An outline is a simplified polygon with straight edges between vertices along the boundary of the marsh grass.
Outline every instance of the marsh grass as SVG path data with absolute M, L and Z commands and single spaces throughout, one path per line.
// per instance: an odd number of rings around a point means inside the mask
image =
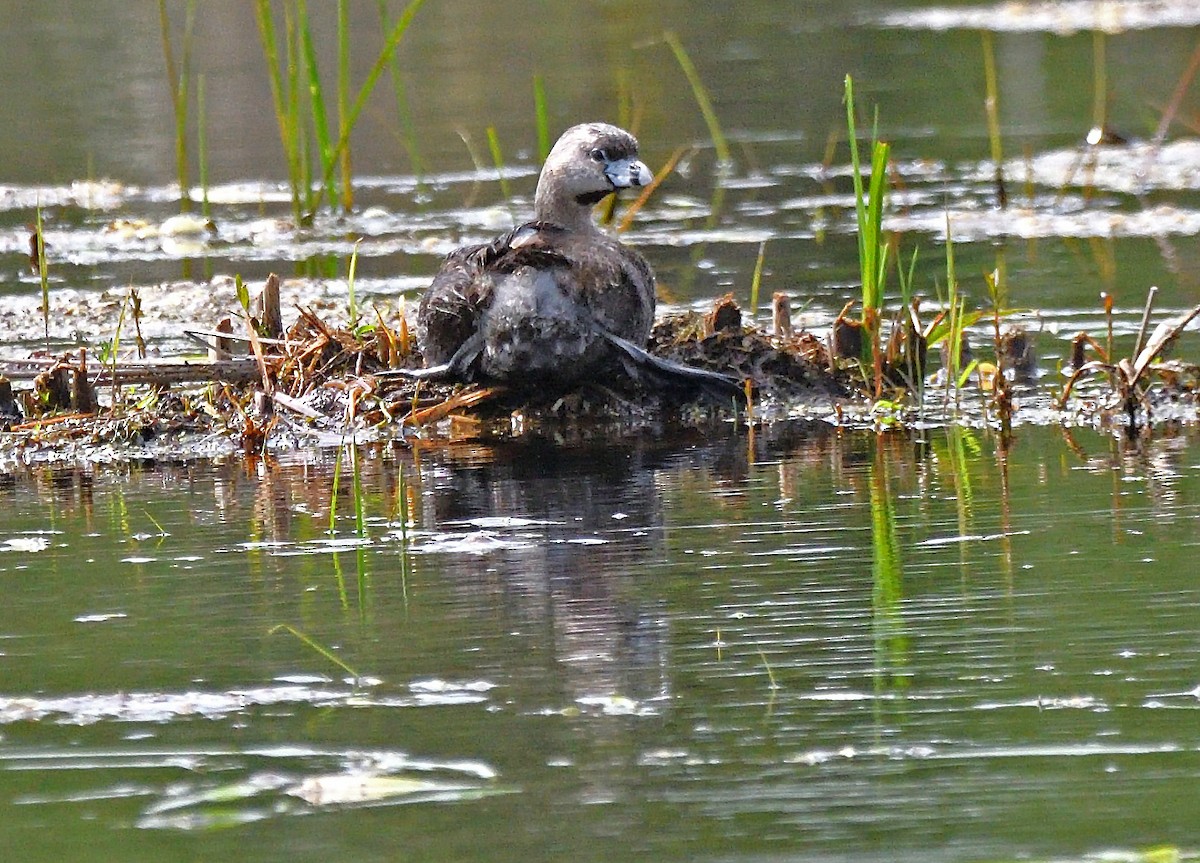
M 410 0 L 384 39 L 384 44 L 341 122 L 340 133 L 330 160 L 323 166 L 321 182 L 316 189 L 315 198 L 305 220 L 309 223 L 329 189 L 332 173 L 343 153 L 347 153 L 352 132 L 380 76 L 388 68 L 397 48 L 410 27 L 415 16 L 426 0 Z
M 487 126 L 486 134 L 489 150 L 498 179 L 502 198 L 515 223 L 516 218 L 512 211 L 512 199 L 511 186 L 506 175 L 504 158 L 495 126 Z
M 301 189 L 302 181 L 300 163 L 302 127 L 299 122 L 298 109 L 294 95 L 297 91 L 295 84 L 298 74 L 298 66 L 293 56 L 291 7 L 285 4 L 284 11 L 287 38 L 284 59 L 280 57 L 278 42 L 270 0 L 256 0 L 254 12 L 267 72 L 278 129 L 283 150 L 291 193 L 293 214 L 298 219 L 302 212 Z
M 768 677 L 768 686 L 773 692 L 781 688 L 775 676 L 774 671 L 767 657 L 760 644 L 756 642 L 755 646 Z
M 1107 125 L 1108 87 L 1106 54 L 1107 40 L 1106 35 L 1102 29 L 1095 29 L 1093 35 L 1093 130 L 1104 130 Z
M 177 179 L 180 191 L 181 212 L 191 212 L 193 204 L 190 193 L 190 174 L 188 144 L 188 112 L 191 75 L 191 63 L 196 4 L 194 0 L 187 0 L 184 29 L 180 46 L 181 54 L 177 64 L 170 19 L 166 6 L 166 0 L 159 0 L 160 34 L 175 124 L 175 155 Z
M 688 53 L 675 32 L 667 29 L 662 36 L 688 81 L 694 97 L 710 133 L 719 163 L 724 168 L 732 167 L 733 162 L 728 142 L 722 130 L 708 93 Z
M 122 302 L 113 334 L 110 340 L 103 344 L 99 352 L 100 363 L 109 365 L 112 382 L 110 398 L 111 407 L 115 410 L 119 403 L 118 395 L 119 391 L 116 375 L 122 330 L 130 303 L 128 294 L 126 299 Z
M 355 241 L 348 265 L 347 285 L 348 293 L 348 326 L 351 331 L 358 333 L 360 316 L 356 298 L 356 276 L 359 247 L 362 242 L 361 238 Z
M 160 540 L 171 535 L 166 531 L 162 525 L 147 509 L 143 508 L 142 511 L 145 517 L 153 524 L 157 531 L 157 534 Z
M 392 81 L 396 113 L 399 123 L 401 142 L 408 156 L 412 172 L 420 188 L 425 168 L 419 145 L 416 127 L 414 123 L 400 66 L 398 53 L 394 52 L 388 61 L 389 74 Z M 379 21 L 383 32 L 389 32 L 393 27 L 388 9 L 388 0 L 378 0 Z
M 880 348 L 880 335 L 890 244 L 882 231 L 882 216 L 885 204 L 887 167 L 890 154 L 890 145 L 878 140 L 874 130 L 872 134 L 871 161 L 867 184 L 864 190 L 862 163 L 859 154 L 852 76 L 845 77 L 845 99 L 855 205 L 861 284 L 861 326 L 866 336 L 862 340 L 862 362 L 873 371 L 875 398 L 881 397 L 883 384 L 882 377 L 883 358 Z
M 943 367 L 946 375 L 946 383 L 942 405 L 947 409 L 952 391 L 957 408 L 961 390 L 978 364 L 977 359 L 963 363 L 967 328 L 977 322 L 982 313 L 967 312 L 956 269 L 950 215 L 946 213 L 946 267 L 947 293 L 945 301 L 945 314 L 940 327 L 936 328 L 930 339 L 931 344 L 942 342 Z
M 318 62 L 316 48 L 312 37 L 311 22 L 305 0 L 295 0 L 296 18 L 300 52 L 303 59 L 312 131 L 314 135 L 321 165 L 328 165 L 334 158 L 334 145 L 329 126 L 328 112 Z M 332 201 L 340 195 L 336 174 L 329 177 L 329 194 Z M 339 54 L 339 68 L 340 72 L 341 49 L 342 5 L 341 0 L 338 4 Z M 311 184 L 301 195 L 306 207 L 311 208 Z M 307 137 L 302 137 L 302 155 L 304 167 L 308 166 L 309 160 L 303 151 L 308 145 Z M 303 118 L 299 118 L 299 129 L 308 128 Z M 338 80 L 338 90 L 340 94 L 342 82 Z
M 749 304 L 750 312 L 752 318 L 757 318 L 759 305 L 760 289 L 763 272 L 765 256 L 765 250 L 767 241 L 763 240 L 759 245 L 757 256 L 751 279 Z
M 685 147 L 679 147 L 674 151 L 660 170 L 656 172 L 652 181 L 625 209 L 620 220 L 617 225 L 617 232 L 624 232 L 631 226 L 634 218 L 641 208 L 646 204 L 662 183 L 675 169 L 678 163 L 689 150 Z
M 349 4 L 342 0 L 337 5 L 337 68 L 336 101 L 338 112 L 337 135 L 334 139 L 328 116 L 327 101 L 316 57 L 317 53 L 305 0 L 292 0 L 283 4 L 283 53 L 270 0 L 257 0 L 254 10 L 291 189 L 293 212 L 298 224 L 309 225 L 325 201 L 339 201 L 344 211 L 352 207 L 350 136 L 382 72 L 391 69 L 395 85 L 400 88 L 398 70 L 391 64 L 396 50 L 425 0 L 412 0 L 385 32 L 383 46 L 351 101 L 349 29 Z M 381 23 L 387 20 L 386 8 L 380 7 Z M 316 174 L 311 162 L 316 155 Z M 397 89 L 398 109 L 401 91 Z
M 538 146 L 539 161 L 544 162 L 549 155 L 551 144 L 550 139 L 548 111 L 544 80 L 540 74 L 534 74 L 533 79 L 533 89 L 535 120 Z
M 351 149 L 349 145 L 349 130 L 347 126 L 349 106 L 350 74 L 350 41 L 349 8 L 348 0 L 337 0 L 337 67 L 337 99 L 339 140 L 346 139 L 347 145 L 341 150 L 339 162 L 341 172 L 342 210 L 348 212 L 353 206 L 353 191 Z

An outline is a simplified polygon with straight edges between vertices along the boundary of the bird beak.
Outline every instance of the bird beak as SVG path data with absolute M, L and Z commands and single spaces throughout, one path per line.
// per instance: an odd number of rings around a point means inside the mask
M 609 162 L 603 171 L 615 189 L 648 186 L 653 180 L 653 174 L 642 161 L 635 159 L 622 159 Z

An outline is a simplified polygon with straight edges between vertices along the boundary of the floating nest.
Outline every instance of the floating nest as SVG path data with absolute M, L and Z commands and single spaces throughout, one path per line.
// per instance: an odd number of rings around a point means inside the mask
M 644 384 L 615 369 L 573 389 L 550 392 L 543 387 L 465 385 L 411 380 L 399 370 L 422 367 L 423 359 L 403 320 L 359 328 L 331 325 L 313 309 L 303 309 L 285 331 L 269 301 L 274 279 L 269 282 L 244 338 L 234 337 L 235 323 L 226 319 L 212 332 L 192 333 L 210 345 L 209 359 L 136 360 L 99 365 L 85 353 L 0 361 L 11 380 L 0 376 L 0 449 L 25 455 L 56 450 L 115 451 L 155 443 L 156 449 L 191 453 L 197 447 L 238 447 L 248 450 L 376 437 L 402 440 L 516 437 L 534 434 L 572 440 L 727 422 L 745 411 L 744 406 L 720 403 L 694 393 Z M 731 297 L 722 298 L 708 314 L 686 313 L 663 318 L 654 328 L 648 349 L 661 357 L 735 376 L 744 381 L 751 406 L 764 399 L 822 402 L 849 398 L 856 389 L 851 372 L 831 369 L 824 343 L 810 334 L 775 336 L 745 322 Z
M 929 416 L 914 400 L 911 381 L 925 379 L 929 326 L 922 327 L 915 305 L 896 316 L 877 370 L 860 363 L 861 339 L 842 314 L 827 339 L 791 328 L 786 302 L 776 297 L 776 319 L 770 331 L 746 321 L 731 295 L 719 299 L 708 313 L 690 312 L 665 317 L 654 326 L 647 348 L 657 356 L 744 380 L 747 404 L 719 403 L 696 393 L 644 384 L 616 368 L 570 390 L 548 391 L 542 386 L 453 384 L 414 381 L 400 372 L 424 363 L 403 317 L 358 327 L 332 325 L 312 309 L 303 309 L 285 331 L 278 310 L 278 278 L 270 278 L 255 313 L 239 321 L 223 320 L 213 332 L 191 333 L 210 347 L 209 357 L 97 364 L 83 351 L 63 356 L 0 360 L 0 459 L 129 458 L 150 445 L 157 454 L 193 457 L 240 449 L 247 452 L 375 439 L 402 441 L 488 439 L 541 436 L 563 441 L 600 440 L 624 434 L 706 428 L 735 421 L 804 417 L 898 427 Z M 1076 338 L 1069 359 L 1072 372 L 1056 401 L 1020 382 L 1037 368 L 1032 336 L 1012 327 L 996 338 L 996 363 L 978 362 L 974 377 L 983 407 L 969 418 L 1010 424 L 1017 400 L 1044 407 L 1045 421 L 1121 423 L 1133 429 L 1153 418 L 1195 419 L 1200 366 L 1161 356 L 1200 311 L 1200 307 L 1160 324 L 1129 360 L 1113 360 L 1085 333 Z

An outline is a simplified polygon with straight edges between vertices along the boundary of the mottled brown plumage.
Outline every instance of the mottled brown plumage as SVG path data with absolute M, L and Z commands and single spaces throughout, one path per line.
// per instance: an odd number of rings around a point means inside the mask
M 653 175 L 638 158 L 637 141 L 629 133 L 609 124 L 591 123 L 569 128 L 554 146 L 541 172 L 535 198 L 535 218 L 486 244 L 463 248 L 449 254 L 423 298 L 418 313 L 418 337 L 428 366 L 415 376 L 504 382 L 524 386 L 567 387 L 618 361 L 635 377 L 643 370 L 658 378 L 726 391 L 737 389 L 731 379 L 650 357 L 645 350 L 655 311 L 655 282 L 652 269 L 641 255 L 600 231 L 593 222 L 592 206 L 618 189 L 649 184 Z

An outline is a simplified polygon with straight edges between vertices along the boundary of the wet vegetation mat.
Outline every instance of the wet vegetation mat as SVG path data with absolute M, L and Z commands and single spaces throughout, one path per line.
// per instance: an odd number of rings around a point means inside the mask
M 770 329 L 747 320 L 731 294 L 721 298 L 707 311 L 671 313 L 655 324 L 649 348 L 658 357 L 732 375 L 745 384 L 746 402 L 720 401 L 633 380 L 614 367 L 612 374 L 567 390 L 418 381 L 403 374 L 423 362 L 403 314 L 349 323 L 338 313 L 297 306 L 296 319 L 284 330 L 279 305 L 281 281 L 272 275 L 252 305 L 239 280 L 245 315 L 224 318 L 210 331 L 188 330 L 192 340 L 208 345 L 208 355 L 118 360 L 91 357 L 85 349 L 49 358 L 42 352 L 0 359 L 0 443 L 6 460 L 114 459 L 146 452 L 190 457 L 303 445 L 337 445 L 349 440 L 454 441 L 542 437 L 573 443 L 625 434 L 658 434 L 728 423 L 750 426 L 801 419 L 848 426 L 903 427 L 953 423 L 1001 427 L 1030 422 L 1121 426 L 1132 432 L 1157 421 L 1196 422 L 1200 365 L 1163 356 L 1200 312 L 1200 306 L 1150 327 L 1154 291 L 1150 293 L 1131 356 L 1116 356 L 1110 333 L 1079 332 L 1072 341 L 1068 363 L 1053 384 L 1040 383 L 1035 331 L 994 318 L 992 344 L 972 349 L 963 320 L 948 326 L 946 310 L 923 323 L 919 301 L 895 313 L 881 340 L 874 369 L 863 362 L 863 327 L 843 313 L 825 333 L 794 329 L 786 295 L 777 295 Z
M 235 321 L 225 317 L 213 331 L 189 331 L 192 338 L 209 344 L 208 356 L 97 362 L 84 350 L 49 358 L 35 351 L 25 358 L 0 358 L 0 416 L 3 420 L 3 445 L 9 456 L 91 452 L 95 458 L 124 446 L 206 451 L 238 446 L 248 451 L 300 442 L 338 444 L 348 439 L 413 438 L 457 440 L 542 435 L 574 440 L 733 421 L 754 416 L 756 401 L 828 413 L 835 401 L 852 400 L 859 387 L 854 369 L 830 363 L 825 343 L 808 333 L 775 335 L 745 323 L 733 298 L 722 298 L 708 314 L 686 313 L 667 316 L 655 326 L 650 347 L 660 357 L 731 374 L 745 381 L 750 406 L 643 383 L 619 372 L 568 390 L 416 381 L 402 371 L 422 367 L 421 355 L 403 317 L 367 325 L 334 324 L 314 309 L 299 308 L 295 322 L 283 331 L 278 310 L 280 280 L 272 275 L 256 303 L 256 313 L 238 322 L 244 335 L 234 335 Z

